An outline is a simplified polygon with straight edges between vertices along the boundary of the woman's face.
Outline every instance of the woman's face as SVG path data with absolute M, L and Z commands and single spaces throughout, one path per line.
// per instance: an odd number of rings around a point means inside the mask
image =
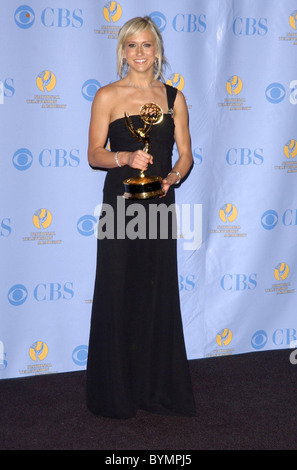
M 149 71 L 151 69 L 153 72 L 155 59 L 157 55 L 156 51 L 155 38 L 153 33 L 149 30 L 146 30 L 126 39 L 123 50 L 123 55 L 126 60 L 131 70 L 141 73 Z

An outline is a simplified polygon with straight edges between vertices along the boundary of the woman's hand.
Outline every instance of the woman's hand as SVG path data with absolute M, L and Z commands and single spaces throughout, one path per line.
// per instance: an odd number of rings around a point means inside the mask
M 162 182 L 162 189 L 164 193 L 165 194 L 159 197 L 163 197 L 166 196 L 167 193 L 171 185 L 172 185 L 176 184 L 179 179 L 179 177 L 178 175 L 174 173 L 171 173 L 167 175 L 167 176 Z
M 130 152 L 123 152 L 122 158 L 124 162 L 132 168 L 138 169 L 142 171 L 148 170 L 147 169 L 149 164 L 153 164 L 153 159 L 152 155 L 148 154 L 148 153 L 141 150 L 136 150 L 138 151 Z

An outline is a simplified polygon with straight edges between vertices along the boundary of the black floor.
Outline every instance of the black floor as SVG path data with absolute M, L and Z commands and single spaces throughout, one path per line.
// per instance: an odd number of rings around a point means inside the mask
M 0 380 L 0 450 L 105 450 L 109 451 L 138 450 L 164 451 L 219 450 L 297 450 L 297 366 L 290 363 L 290 350 L 279 350 L 190 361 L 191 372 L 197 407 L 197 418 L 176 418 L 152 415 L 140 411 L 136 418 L 128 420 L 115 420 L 94 416 L 85 408 L 85 371 L 5 380 Z

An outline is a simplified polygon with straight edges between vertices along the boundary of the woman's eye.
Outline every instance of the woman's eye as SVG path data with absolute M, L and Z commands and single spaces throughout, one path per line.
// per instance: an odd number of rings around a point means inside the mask
M 132 43 L 128 44 L 128 47 L 131 48 L 135 48 L 136 46 L 136 44 L 135 43 Z M 144 42 L 143 47 L 147 48 L 151 47 L 151 44 L 149 43 L 145 43 Z

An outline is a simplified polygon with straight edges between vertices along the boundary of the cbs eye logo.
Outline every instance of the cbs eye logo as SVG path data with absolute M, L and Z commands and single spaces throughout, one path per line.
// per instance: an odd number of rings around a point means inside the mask
M 166 17 L 161 12 L 155 11 L 149 15 L 152 20 L 156 25 L 161 33 L 162 32 L 163 32 L 166 27 L 167 23 Z
M 15 12 L 14 19 L 17 26 L 23 29 L 27 29 L 31 27 L 34 23 L 35 19 L 35 14 L 32 8 L 26 5 L 21 5 L 23 6 L 18 7 L 16 11 Z
M 266 98 L 269 102 L 273 104 L 277 104 L 284 100 L 286 93 L 284 86 L 280 83 L 274 82 L 269 85 L 266 89 L 265 94 Z
M 28 296 L 28 292 L 26 287 L 24 285 L 20 284 L 15 284 L 17 285 L 12 286 L 9 291 L 8 294 L 8 300 L 11 305 L 16 306 L 22 305 L 26 300 Z
M 254 349 L 259 350 L 263 348 L 266 344 L 268 339 L 267 334 L 264 330 L 259 330 L 255 332 L 251 339 L 251 344 Z
M 101 86 L 101 85 L 97 80 L 93 79 L 90 79 L 83 83 L 81 91 L 83 98 L 84 98 L 88 101 L 90 101 L 92 102 L 94 98 L 96 93 Z
M 90 215 L 84 215 L 78 220 L 77 225 L 77 229 L 80 234 L 84 236 L 89 236 L 94 235 L 96 227 L 97 227 L 97 220 L 94 216 Z
M 278 215 L 276 211 L 272 210 L 268 210 L 264 212 L 261 218 L 261 223 L 264 229 L 269 230 L 271 230 L 277 225 L 278 221 Z
M 14 154 L 12 160 L 14 166 L 17 170 L 24 171 L 30 168 L 32 164 L 33 160 L 33 156 L 31 152 L 26 148 L 19 148 Z
M 88 347 L 84 345 L 79 345 L 81 346 L 77 346 L 73 351 L 72 355 L 72 359 L 75 364 L 79 366 L 84 366 L 87 364 L 88 352 Z

